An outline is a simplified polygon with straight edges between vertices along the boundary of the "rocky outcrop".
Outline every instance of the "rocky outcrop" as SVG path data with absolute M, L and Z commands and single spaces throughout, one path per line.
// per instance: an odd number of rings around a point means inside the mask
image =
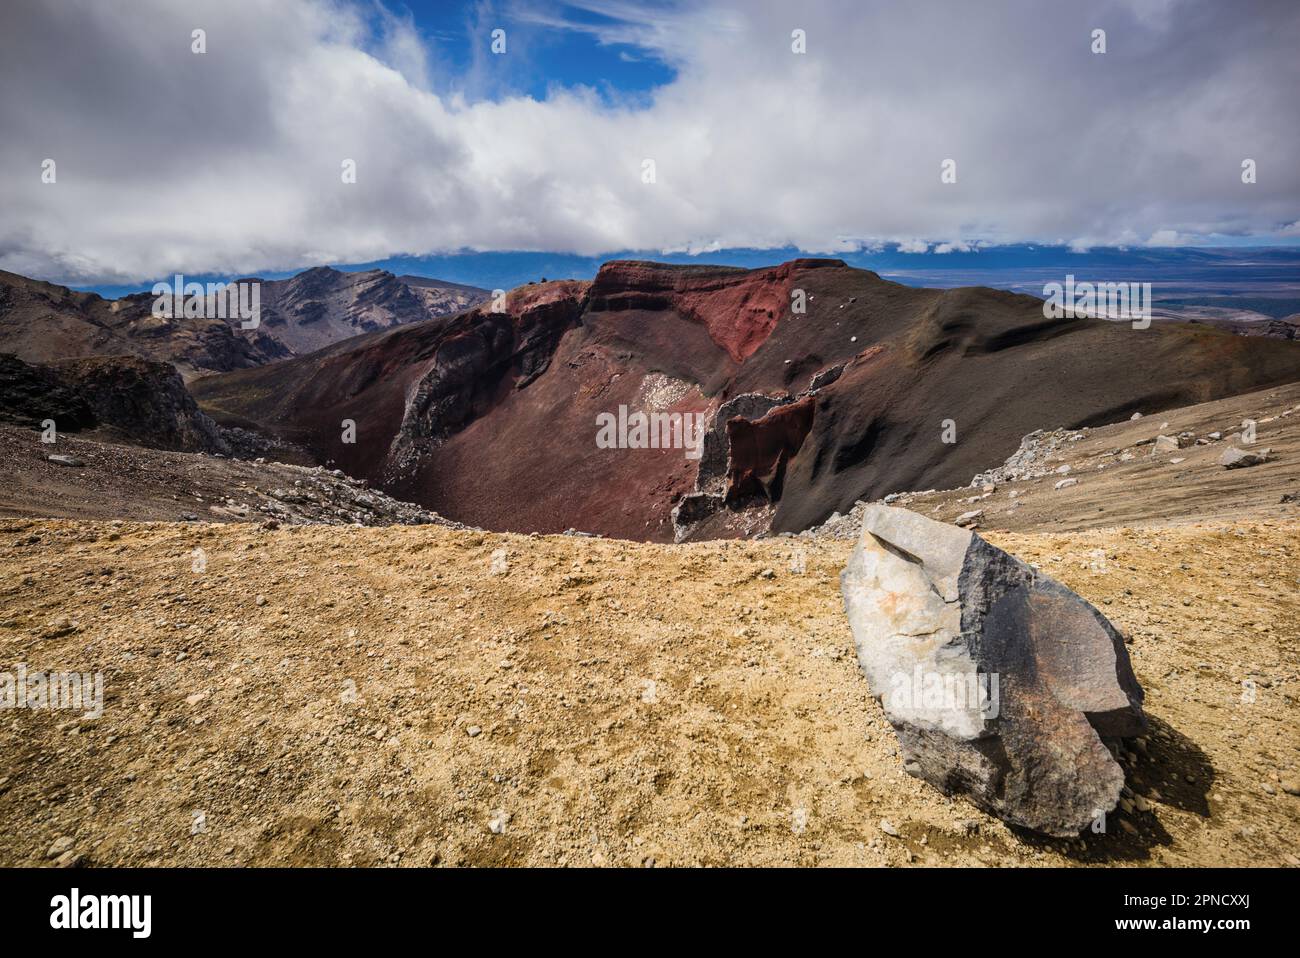
M 1056 836 L 1074 836 L 1115 807 L 1125 779 L 1104 739 L 1136 735 L 1145 728 L 1142 691 L 1134 675 L 1121 636 L 1099 611 L 1068 589 L 974 534 L 895 507 L 866 506 L 859 540 L 840 583 L 862 670 L 898 735 L 906 770 L 945 792 L 963 795 L 985 810 L 1013 824 Z
M 189 452 L 228 453 L 229 449 L 212 420 L 200 410 L 177 371 L 170 364 L 131 357 L 102 357 L 57 363 L 51 368 L 83 396 L 101 427 L 108 427 L 124 439 L 154 448 Z
M 173 366 L 132 357 L 99 357 L 35 367 L 8 355 L 0 357 L 0 419 L 35 429 L 52 420 L 58 433 L 75 433 L 94 428 L 109 433 L 114 437 L 153 448 L 192 452 L 225 453 L 230 452 L 213 421 L 200 410 Z
M 0 421 L 32 429 L 42 429 L 45 422 L 53 421 L 57 431 L 74 432 L 95 427 L 95 416 L 83 395 L 49 368 L 26 363 L 11 354 L 0 354 Z
M 797 401 L 775 407 L 759 419 L 753 420 L 737 417 L 728 420 L 726 426 L 729 442 L 729 469 L 727 497 L 729 501 L 740 503 L 756 497 L 769 504 L 780 500 L 786 469 L 790 461 L 799 451 L 811 428 L 815 412 L 815 400 L 808 396 Z
M 769 396 L 757 393 L 747 393 L 732 398 L 719 407 L 703 437 L 700 460 L 694 490 L 682 497 L 672 512 L 675 540 L 680 542 L 691 536 L 698 526 L 728 507 L 744 507 L 761 495 L 769 502 L 779 499 L 781 478 L 788 459 L 802 442 L 811 419 L 811 409 L 797 417 L 793 433 L 798 433 L 798 443 L 774 442 L 771 449 L 759 450 L 767 437 L 774 437 L 786 431 L 771 425 L 785 420 L 769 419 L 776 411 L 794 402 L 789 396 Z M 733 459 L 733 442 L 739 435 L 743 452 L 739 459 Z M 779 463 L 781 476 L 770 475 Z M 770 481 L 765 488 L 762 479 L 765 475 Z M 759 421 L 769 424 L 760 429 Z

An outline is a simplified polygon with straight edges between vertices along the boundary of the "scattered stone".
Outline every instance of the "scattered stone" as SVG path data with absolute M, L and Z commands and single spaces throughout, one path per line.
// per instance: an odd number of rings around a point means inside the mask
M 505 831 L 510 819 L 509 813 L 499 809 L 492 812 L 488 824 L 489 829 L 492 834 L 503 834 Z
M 481 727 L 476 725 L 472 725 L 467 728 L 467 735 L 471 738 L 478 737 L 482 731 Z
M 48 639 L 59 638 L 76 633 L 80 628 L 80 623 L 65 616 L 60 616 L 50 622 L 42 633 L 43 638 Z
M 957 517 L 954 523 L 960 527 L 967 527 L 977 524 L 978 520 L 983 516 L 983 510 L 973 510 L 962 514 Z
M 1059 481 L 1054 485 L 1054 489 L 1058 490 L 1071 487 L 1077 485 L 1079 481 L 1077 478 L 1067 478 Z
M 48 462 L 69 467 L 83 467 L 84 463 L 80 460 L 72 456 L 61 454 L 53 454 L 46 457 Z
M 1134 421 L 1143 418 L 1143 414 L 1140 412 L 1136 412 L 1130 417 L 1130 421 Z
M 1257 450 L 1243 450 L 1237 447 L 1230 447 L 1225 449 L 1219 460 L 1219 464 L 1228 469 L 1251 467 L 1267 462 L 1272 450 L 1268 448 Z
M 51 859 L 56 858 L 68 851 L 74 846 L 74 839 L 69 836 L 62 836 L 55 840 L 46 853 L 46 857 Z
M 1280 783 L 1281 790 L 1289 795 L 1300 796 L 1300 779 L 1283 779 Z
M 898 837 L 899 833 L 895 825 L 888 820 L 881 818 L 879 825 L 880 830 L 886 834 L 894 837 Z
M 1012 823 L 1057 836 L 1075 836 L 1117 803 L 1125 775 L 1101 739 L 1136 735 L 1146 728 L 1142 697 L 1121 636 L 1097 609 L 1058 583 L 970 532 L 900 509 L 873 504 L 865 509 L 861 535 L 840 583 L 861 666 L 899 738 L 902 755 L 916 775 L 945 792 L 965 794 L 978 806 Z
M 1165 435 L 1157 436 L 1152 446 L 1151 455 L 1154 456 L 1164 453 L 1176 451 L 1180 448 L 1180 444 L 1177 438 Z
M 261 594 L 257 594 L 255 598 L 255 605 L 259 607 L 265 606 L 267 603 L 265 596 Z

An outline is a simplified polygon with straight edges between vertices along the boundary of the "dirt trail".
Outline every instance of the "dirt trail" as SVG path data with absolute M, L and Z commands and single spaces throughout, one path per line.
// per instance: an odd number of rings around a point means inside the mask
M 1300 865 L 1300 757 L 1300 518 L 1261 518 L 1160 528 L 989 536 L 1094 601 L 1128 636 L 1154 732 L 1128 761 L 1131 810 L 1111 815 L 1106 833 L 1071 843 L 1025 836 L 903 773 L 892 734 L 855 663 L 836 582 L 850 543 L 791 539 L 661 546 L 579 537 L 494 535 L 432 527 L 261 529 L 255 525 L 8 520 L 0 523 L 0 669 L 103 671 L 106 697 L 102 718 L 80 721 L 74 711 L 13 710 L 0 713 L 0 864 L 41 864 L 59 839 L 71 839 L 70 859 L 100 865 L 408 865 L 1045 864 Z

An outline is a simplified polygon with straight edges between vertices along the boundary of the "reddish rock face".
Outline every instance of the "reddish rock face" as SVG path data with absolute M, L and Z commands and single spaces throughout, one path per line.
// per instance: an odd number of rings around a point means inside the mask
M 801 271 L 826 267 L 848 268 L 839 260 L 801 259 L 768 268 L 753 270 L 719 267 L 688 267 L 666 268 L 661 264 L 633 261 L 615 261 L 602 266 L 591 288 L 592 311 L 634 309 L 673 311 L 705 326 L 711 339 L 737 363 L 742 363 L 764 344 L 781 317 L 790 313 L 792 277 Z
M 759 419 L 751 421 L 741 417 L 733 417 L 726 424 L 729 440 L 730 456 L 729 485 L 726 496 L 730 502 L 742 503 L 754 496 L 760 496 L 768 502 L 774 503 L 780 500 L 787 465 L 800 449 L 811 428 L 815 412 L 815 399 L 809 396 L 796 402 L 775 408 Z

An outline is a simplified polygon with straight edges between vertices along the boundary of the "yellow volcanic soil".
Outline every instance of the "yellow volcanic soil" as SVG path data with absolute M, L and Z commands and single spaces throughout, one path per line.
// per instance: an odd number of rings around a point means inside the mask
M 23 709 L 0 714 L 0 865 L 43 864 L 56 839 L 72 839 L 70 859 L 93 865 L 1030 865 L 1043 864 L 1300 865 L 1300 758 L 1300 519 L 1269 517 L 1224 523 L 989 537 L 1094 601 L 1127 636 L 1153 729 L 1127 760 L 1133 801 L 1109 818 L 1106 833 L 1077 841 L 1044 840 L 1020 833 L 903 773 L 893 735 L 857 667 L 837 588 L 848 542 L 790 540 L 662 546 L 584 538 L 481 534 L 436 528 L 352 528 L 2 520 L 0 538 L 0 669 L 103 671 L 107 688 L 102 718 Z M 195 547 L 206 553 L 206 572 L 192 571 Z M 1243 702 L 1243 680 L 1254 682 L 1254 703 Z

